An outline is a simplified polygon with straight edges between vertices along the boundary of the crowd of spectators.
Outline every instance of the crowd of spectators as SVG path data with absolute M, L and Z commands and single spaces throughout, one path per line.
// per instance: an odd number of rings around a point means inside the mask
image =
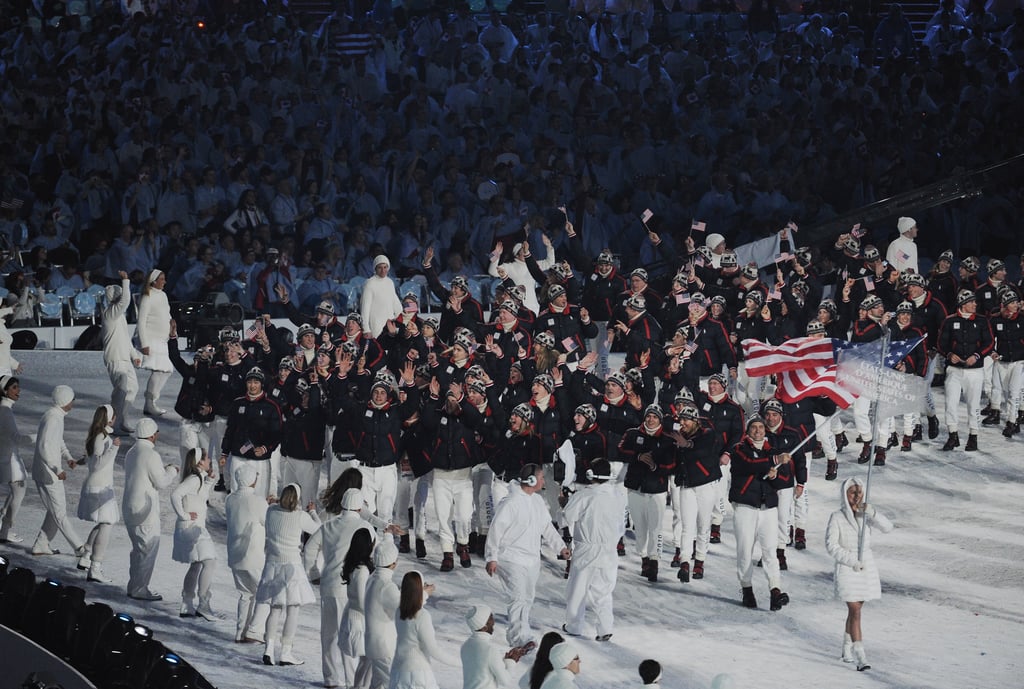
M 678 3 L 635 3 L 618 15 L 593 2 L 566 13 L 471 13 L 467 4 L 412 13 L 388 3 L 343 3 L 326 21 L 273 2 L 200 7 L 193 3 L 120 4 L 107 0 L 4 4 L 0 29 L 2 144 L 0 148 L 0 237 L 5 285 L 15 300 L 34 284 L 48 289 L 106 284 L 124 269 L 138 290 L 153 267 L 166 272 L 171 299 L 189 301 L 222 291 L 249 309 L 260 306 L 260 277 L 274 272 L 307 308 L 326 299 L 351 310 L 336 285 L 355 276 L 371 276 L 374 256 L 387 255 L 399 279 L 415 276 L 430 246 L 441 280 L 484 273 L 499 240 L 508 258 L 516 243 L 551 244 L 558 260 L 575 261 L 566 248 L 565 219 L 572 220 L 590 260 L 609 248 L 624 269 L 645 265 L 662 276 L 648 228 L 669 245 L 681 245 L 694 219 L 735 245 L 769 235 L 793 220 L 810 226 L 872 202 L 1020 153 L 1024 104 L 1018 70 L 1024 56 L 1024 9 L 998 16 L 976 1 L 965 7 L 943 0 L 919 45 L 896 4 L 880 10 L 868 3 L 821 6 L 821 13 L 793 17 L 760 0 L 745 13 L 686 14 Z M 1019 181 L 933 213 L 922 251 L 959 248 L 961 234 L 1013 237 L 1023 203 Z M 895 234 L 895 228 L 876 228 L 876 244 Z M 646 228 L 639 216 L 649 208 L 654 213 Z

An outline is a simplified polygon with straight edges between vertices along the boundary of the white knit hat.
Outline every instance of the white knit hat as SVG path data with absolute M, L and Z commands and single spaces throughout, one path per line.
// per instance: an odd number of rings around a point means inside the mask
M 707 248 L 713 250 L 725 241 L 725 239 L 723 235 L 716 233 L 711 233 L 706 237 L 705 244 Z
M 903 216 L 899 218 L 897 224 L 898 229 L 901 234 L 903 234 L 914 228 L 916 225 L 916 221 L 912 218 Z
M 343 495 L 341 505 L 342 509 L 347 510 L 361 510 L 364 505 L 364 499 L 362 493 L 359 489 L 348 488 Z
M 150 273 L 148 277 L 148 284 L 152 285 L 159 277 L 164 272 L 158 269 L 153 269 Z
M 467 613 L 465 618 L 470 630 L 477 631 L 485 626 L 492 613 L 489 607 L 482 605 L 475 605 L 470 608 Z
M 71 403 L 75 398 L 75 394 L 72 388 L 66 385 L 57 385 L 52 392 L 52 400 L 56 406 L 63 407 Z
M 114 302 L 118 300 L 121 296 L 122 291 L 120 285 L 112 284 L 105 287 L 105 294 L 108 302 Z
M 159 430 L 157 422 L 150 418 L 143 418 L 137 424 L 135 432 L 135 437 L 138 439 L 147 439 L 155 435 Z
M 383 264 L 390 268 L 390 260 L 383 253 L 374 257 L 373 262 L 374 268 L 378 265 Z
M 398 550 L 391 539 L 382 539 L 376 546 L 373 555 L 374 567 L 379 568 L 388 567 L 397 562 L 398 556 Z
M 553 668 L 560 669 L 567 667 L 578 655 L 575 648 L 566 641 L 563 641 L 551 647 L 549 654 L 549 659 Z
M 250 463 L 241 463 L 234 471 L 235 485 L 243 487 L 251 486 L 258 478 L 259 472 L 257 468 Z

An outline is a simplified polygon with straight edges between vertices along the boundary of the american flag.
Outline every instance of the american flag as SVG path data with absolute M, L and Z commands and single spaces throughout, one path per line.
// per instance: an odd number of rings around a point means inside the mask
M 641 215 L 641 221 L 645 224 L 650 221 L 654 214 L 650 209 L 645 209 Z
M 742 344 L 748 376 L 759 376 L 770 375 L 792 370 L 805 369 L 834 364 L 833 340 L 829 338 L 802 337 L 792 339 L 778 346 L 773 346 L 754 339 L 743 340 Z
M 691 231 L 706 232 L 706 222 L 702 221 L 693 220 L 691 226 Z
M 697 350 L 699 345 L 696 341 L 687 341 L 683 346 L 685 351 L 691 354 Z
M 793 221 L 789 221 L 787 224 L 787 229 L 794 233 L 798 232 L 798 228 L 797 224 Z
M 865 276 L 863 279 L 865 283 L 865 287 L 867 291 L 873 291 L 875 288 L 874 282 L 871 276 Z
M 792 403 L 809 397 L 824 396 L 832 400 L 841 408 L 848 408 L 856 398 L 854 394 L 837 384 L 836 378 L 837 372 L 837 366 L 833 364 L 828 366 L 819 366 L 807 369 L 786 371 L 780 374 L 776 394 L 783 403 Z
M 360 56 L 368 54 L 374 49 L 375 43 L 374 37 L 370 34 L 366 33 L 348 33 L 338 36 L 336 43 L 338 54 L 350 56 Z
M 862 237 L 866 232 L 866 230 L 861 228 L 861 225 L 858 223 L 853 226 L 851 233 L 853 237 L 858 238 Z
M 844 357 L 851 356 L 876 362 L 880 360 L 882 349 L 882 340 L 877 340 L 865 343 L 852 343 L 839 340 L 836 345 L 837 353 Z M 890 342 L 885 359 L 885 365 L 889 368 L 894 368 L 916 347 L 926 338 L 919 337 L 905 340 Z
M 261 321 L 255 321 L 250 325 L 248 326 L 244 332 L 244 338 L 242 339 L 251 340 L 257 336 L 261 329 L 260 325 Z

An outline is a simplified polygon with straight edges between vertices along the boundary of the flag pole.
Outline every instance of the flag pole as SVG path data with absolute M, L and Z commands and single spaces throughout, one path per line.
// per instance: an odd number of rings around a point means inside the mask
M 875 384 L 873 393 L 872 424 L 872 440 L 877 442 L 880 428 L 881 419 L 879 419 L 879 401 L 882 373 L 885 368 L 890 342 L 890 332 L 887 323 L 882 326 L 883 330 L 881 341 L 882 343 L 879 368 L 875 375 Z M 863 517 L 859 528 L 858 541 L 858 560 L 863 560 L 864 543 L 866 532 L 866 516 Z M 873 462 L 869 462 L 864 490 L 863 503 L 867 505 L 870 488 Z

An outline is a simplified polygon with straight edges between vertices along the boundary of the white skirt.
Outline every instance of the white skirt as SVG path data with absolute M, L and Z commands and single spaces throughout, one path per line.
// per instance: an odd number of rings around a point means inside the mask
M 19 481 L 26 481 L 28 477 L 28 472 L 23 462 L 17 452 L 13 452 L 9 462 L 0 466 L 0 483 L 11 483 Z
M 438 684 L 432 670 L 428 669 L 410 670 L 395 670 L 393 666 L 389 686 L 390 689 L 438 689 Z
M 365 617 L 363 612 L 350 610 L 346 608 L 343 615 L 340 627 L 340 646 L 342 654 L 352 657 L 361 657 L 365 655 Z
M 173 367 L 170 360 L 166 342 L 152 344 L 149 349 L 150 353 L 142 358 L 141 368 L 154 371 L 167 372 L 173 371 Z
M 285 562 L 267 562 L 264 567 L 256 594 L 257 603 L 264 603 L 274 606 L 303 605 L 314 603 L 316 599 L 311 585 L 301 564 Z
M 78 507 L 77 515 L 79 519 L 97 523 L 112 524 L 120 522 L 120 512 L 113 486 L 102 488 L 98 491 L 88 491 L 83 487 Z
M 176 520 L 173 542 L 172 558 L 175 562 L 188 563 L 216 559 L 216 551 L 213 540 L 204 526 L 192 521 Z

